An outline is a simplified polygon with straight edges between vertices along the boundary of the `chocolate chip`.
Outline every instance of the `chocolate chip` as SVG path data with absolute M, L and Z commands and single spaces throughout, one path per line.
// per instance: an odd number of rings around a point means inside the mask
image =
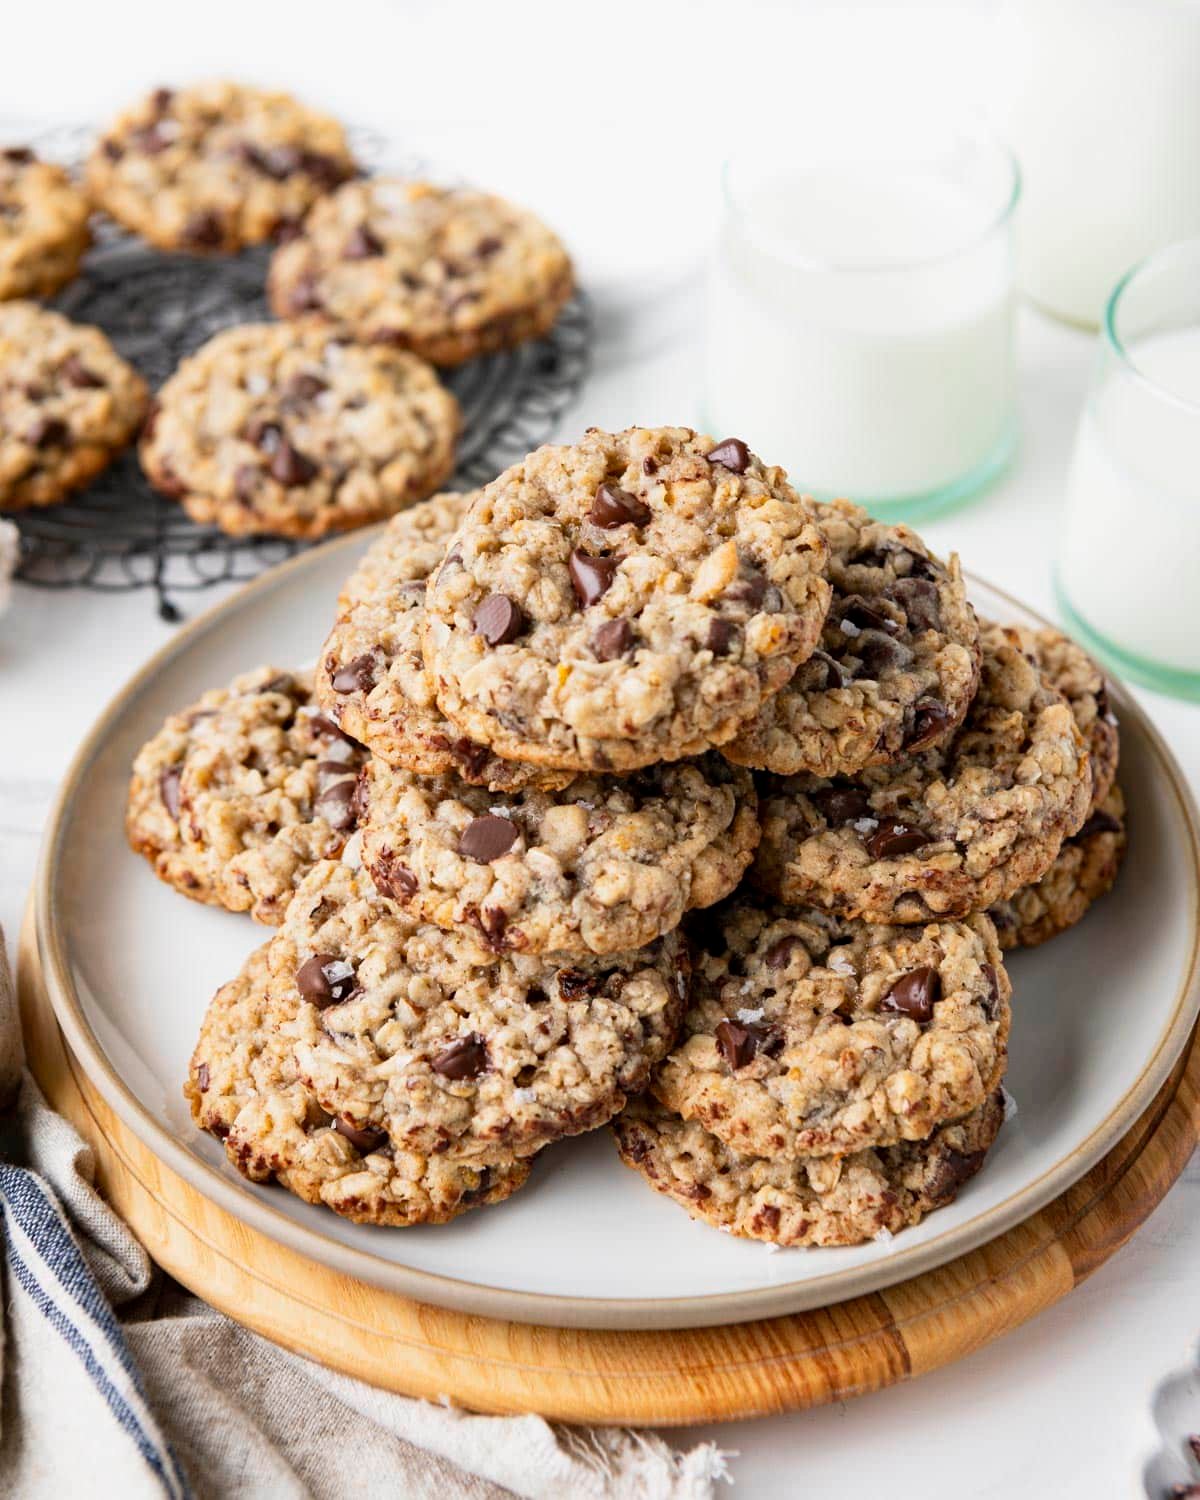
M 633 631 L 628 620 L 621 616 L 605 623 L 594 632 L 591 642 L 593 652 L 599 661 L 610 661 L 620 658 L 628 652 L 633 642 Z
M 914 851 L 931 842 L 930 837 L 914 826 L 895 819 L 881 821 L 880 827 L 865 842 L 872 859 L 890 858 Z
M 652 510 L 635 495 L 608 482 L 598 485 L 588 519 L 599 528 L 609 529 L 628 524 L 644 526 L 651 520 Z
M 357 261 L 380 256 L 384 249 L 383 242 L 364 224 L 360 224 L 352 230 L 343 247 L 342 258 L 348 261 Z
M 886 614 L 877 609 L 861 595 L 849 595 L 838 606 L 838 618 L 847 622 L 858 631 L 869 630 L 876 630 L 892 635 L 899 631 L 899 625 Z
M 607 592 L 613 581 L 619 562 L 617 558 L 591 555 L 575 548 L 570 555 L 568 569 L 574 591 L 581 606 L 586 607 L 596 602 Z
M 296 972 L 296 985 L 303 999 L 320 1009 L 345 1001 L 358 990 L 353 964 L 328 953 L 315 953 Z
M 355 795 L 357 787 L 356 780 L 346 776 L 321 792 L 314 802 L 314 812 L 336 831 L 345 832 L 355 826 Z
M 979 1171 L 986 1157 L 986 1152 L 982 1150 L 971 1153 L 960 1153 L 948 1148 L 937 1155 L 924 1182 L 924 1196 L 931 1205 L 943 1204 L 954 1197 L 961 1186 Z
M 299 372 L 290 378 L 283 389 L 282 398 L 284 402 L 296 405 L 302 405 L 310 402 L 329 388 L 325 380 L 309 372 Z
M 371 873 L 374 883 L 382 894 L 402 904 L 406 903 L 417 891 L 418 881 L 413 871 L 390 851 L 386 851 L 373 862 Z
M 523 629 L 525 621 L 522 609 L 516 601 L 506 594 L 491 594 L 482 601 L 472 618 L 473 629 L 491 646 L 506 644 L 516 639 Z
M 450 1080 L 465 1080 L 474 1079 L 484 1072 L 488 1065 L 488 1054 L 482 1037 L 473 1033 L 454 1040 L 431 1061 L 433 1071 Z
M 502 249 L 502 240 L 495 236 L 486 236 L 475 246 L 475 256 L 486 261 Z
M 910 665 L 913 659 L 913 652 L 901 642 L 893 639 L 891 635 L 875 630 L 863 630 L 849 648 L 862 663 L 864 671 L 873 679 L 878 679 L 886 670 L 902 671 Z
M 188 245 L 200 248 L 217 248 L 224 242 L 225 233 L 223 221 L 217 213 L 210 210 L 192 215 L 184 224 L 181 239 Z
M 853 679 L 852 674 L 825 651 L 816 648 L 808 661 L 800 669 L 801 685 L 809 692 L 826 691 L 847 686 Z
M 233 481 L 235 497 L 244 504 L 251 504 L 259 490 L 261 479 L 261 471 L 253 465 L 238 465 L 234 472 Z
M 371 650 L 351 660 L 336 671 L 332 676 L 331 684 L 335 692 L 346 694 L 358 691 L 365 692 L 374 686 L 376 678 L 377 658 L 375 651 Z
M 39 449 L 44 449 L 65 444 L 70 436 L 70 431 L 66 423 L 59 419 L 44 416 L 37 419 L 26 432 L 24 439 L 27 444 Z
M 764 955 L 764 961 L 768 968 L 776 970 L 784 968 L 790 963 L 793 954 L 804 947 L 802 942 L 796 935 L 788 935 L 774 942 Z
M 642 465 L 643 473 L 648 476 L 652 476 L 656 474 L 658 470 L 658 462 L 656 458 L 649 455 L 643 458 Z
M 335 1131 L 341 1135 L 364 1156 L 371 1154 L 387 1143 L 389 1138 L 386 1131 L 361 1129 L 350 1124 L 340 1117 L 333 1121 Z
M 741 577 L 725 590 L 724 597 L 729 600 L 743 603 L 756 610 L 763 605 L 768 589 L 767 579 L 758 569 L 747 568 Z
M 316 734 L 326 736 L 333 737 L 360 750 L 365 748 L 344 731 L 331 719 L 320 713 L 310 715 L 311 726 Z M 372 652 L 366 655 L 371 656 Z
M 304 150 L 300 169 L 320 186 L 327 190 L 331 190 L 356 175 L 354 167 L 333 156 L 312 150 Z
M 881 1002 L 880 1009 L 900 1014 L 922 1023 L 927 1022 L 933 1017 L 934 1006 L 941 997 L 941 980 L 937 970 L 929 966 L 922 966 L 904 975 L 892 984 Z
M 738 1070 L 747 1065 L 757 1053 L 757 1037 L 750 1029 L 729 1020 L 723 1020 L 715 1027 L 715 1039 L 720 1053 L 731 1070 Z
M 560 996 L 564 1001 L 570 1002 L 588 998 L 594 994 L 599 986 L 596 976 L 576 969 L 567 968 L 557 971 L 556 977 Z
M 277 181 L 282 181 L 303 168 L 305 154 L 301 148 L 287 144 L 271 146 L 260 146 L 251 142 L 242 142 L 239 150 L 242 159 L 259 171 Z
M 483 908 L 473 907 L 467 910 L 468 920 L 476 926 L 486 946 L 493 952 L 503 952 L 507 945 L 505 938 L 508 921 L 506 913 L 500 908 Z M 522 946 L 519 942 L 513 946 Z
M 196 1074 L 197 1086 L 201 1092 L 206 1092 L 210 1085 L 211 1079 L 209 1065 L 205 1062 L 201 1062 L 198 1067 Z
M 718 443 L 706 456 L 709 464 L 720 464 L 736 474 L 743 474 L 749 466 L 751 457 L 750 451 L 745 443 L 737 438 L 727 438 Z
M 102 143 L 102 150 L 107 159 L 113 162 L 119 161 L 125 154 L 123 146 L 115 140 L 111 139 L 105 139 Z
M 479 863 L 489 863 L 507 853 L 520 836 L 518 830 L 512 822 L 503 817 L 487 814 L 473 819 L 463 831 L 458 844 L 458 853 Z
M 128 140 L 132 149 L 146 155 L 155 155 L 160 153 L 172 143 L 170 137 L 159 129 L 157 124 L 149 124 L 132 130 L 129 134 Z
M 180 809 L 180 785 L 182 769 L 179 765 L 166 768 L 161 774 L 159 784 L 160 797 L 172 819 L 178 820 Z
M 71 386 L 81 389 L 93 389 L 102 387 L 104 383 L 103 379 L 85 366 L 77 354 L 71 353 L 59 364 L 59 373 Z
M 460 764 L 462 776 L 469 780 L 477 780 L 482 774 L 491 755 L 488 746 L 478 744 L 465 738 L 460 738 L 448 746 L 450 752 Z
M 282 428 L 278 420 L 262 414 L 250 417 L 241 430 L 240 435 L 242 439 L 268 453 L 275 452 L 282 438 Z
M 1097 809 L 1087 819 L 1077 832 L 1068 842 L 1077 843 L 1098 834 L 1120 832 L 1122 827 L 1121 821 L 1105 811 Z
M 317 288 L 316 277 L 309 272 L 300 276 L 289 290 L 287 296 L 287 306 L 289 313 L 296 315 L 311 311 L 322 310 L 323 303 Z
M 887 596 L 904 609 L 909 629 L 915 633 L 939 629 L 941 625 L 940 600 L 937 585 L 928 579 L 910 576 L 896 580 L 887 590 Z
M 0 154 L 6 160 L 17 165 L 23 165 L 31 163 L 36 159 L 35 154 L 30 148 L 21 146 L 12 146 L 4 149 Z
M 288 488 L 309 483 L 319 472 L 318 466 L 285 439 L 280 441 L 271 459 L 270 472 L 275 479 Z
M 277 246 L 289 243 L 300 237 L 303 232 L 303 222 L 301 218 L 295 216 L 285 215 L 277 219 L 272 226 L 270 232 L 271 239 Z
M 852 787 L 842 787 L 834 785 L 809 794 L 811 800 L 830 826 L 838 826 L 873 816 L 867 795 L 862 790 Z
M 159 87 L 153 91 L 150 102 L 152 107 L 157 114 L 162 115 L 170 108 L 174 98 L 174 91 L 166 87 Z
M 988 998 L 984 1005 L 985 1012 L 989 1019 L 993 1020 L 999 1003 L 1001 991 L 998 973 L 995 967 L 989 963 L 985 963 L 980 967 L 989 988 Z
M 938 700 L 929 699 L 919 701 L 914 708 L 911 726 L 905 740 L 905 749 L 911 752 L 921 749 L 941 738 L 949 729 L 954 719 L 946 706 Z
M 715 616 L 710 621 L 705 640 L 705 646 L 718 658 L 729 653 L 732 644 L 737 634 L 737 628 L 732 622 Z

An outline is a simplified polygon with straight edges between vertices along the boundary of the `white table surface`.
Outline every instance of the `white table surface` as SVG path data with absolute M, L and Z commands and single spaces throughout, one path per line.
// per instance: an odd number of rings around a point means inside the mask
M 870 72 L 942 78 L 948 56 L 959 86 L 982 59 L 957 33 L 962 11 L 924 6 L 909 15 L 826 13 L 775 4 L 608 4 L 602 13 L 575 7 L 357 3 L 352 30 L 328 30 L 328 6 L 208 0 L 202 34 L 173 7 L 125 4 L 73 11 L 66 57 L 58 39 L 62 8 L 21 7 L 9 55 L 54 60 L 6 71 L 0 113 L 96 118 L 145 85 L 219 71 L 288 84 L 356 119 L 381 123 L 411 149 L 539 207 L 570 242 L 598 310 L 596 362 L 582 402 L 563 428 L 698 421 L 697 354 L 703 313 L 698 272 L 711 218 L 715 168 L 730 130 L 755 122 L 764 130 L 780 102 L 761 71 L 748 95 L 738 82 L 773 54 L 791 59 L 818 38 L 825 67 L 786 71 L 793 87 Z M 1133 1242 L 1064 1303 L 968 1359 L 923 1380 L 821 1411 L 705 1429 L 736 1457 L 737 1493 L 756 1496 L 883 1495 L 941 1498 L 1055 1496 L 1055 1500 L 1140 1493 L 1143 1463 L 1158 1445 L 1151 1409 L 1158 1384 L 1192 1364 L 1200 1321 L 1200 1170 L 1196 1160 Z M 22 588 L 0 627 L 0 924 L 15 934 L 34 868 L 46 809 L 75 744 L 110 695 L 172 629 L 157 620 L 150 595 L 58 594 Z M 1062 483 L 1091 358 L 1091 341 L 1027 311 L 1021 317 L 1022 445 L 1010 473 L 975 504 L 922 529 L 937 550 L 959 550 L 965 565 L 1052 615 L 1050 575 Z M 1195 786 L 1200 786 L 1200 709 L 1140 693 Z M 412 62 L 417 37 L 424 56 L 453 56 L 455 82 Z M 870 23 L 880 40 L 865 62 L 856 49 L 857 29 Z M 357 40 L 371 27 L 382 40 L 364 49 Z M 755 440 L 748 411 L 740 435 Z

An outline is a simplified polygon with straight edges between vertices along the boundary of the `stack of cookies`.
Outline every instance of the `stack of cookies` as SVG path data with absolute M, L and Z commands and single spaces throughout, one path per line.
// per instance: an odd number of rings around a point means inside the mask
M 485 192 L 361 174 L 341 126 L 286 95 L 218 81 L 177 91 L 159 87 L 117 119 L 94 144 L 81 185 L 22 145 L 0 150 L 0 511 L 52 504 L 85 485 L 140 435 L 139 455 L 148 480 L 195 519 L 236 535 L 263 533 L 313 539 L 387 517 L 438 489 L 454 471 L 460 409 L 436 371 L 546 334 L 574 290 L 572 266 L 558 239 L 531 214 Z M 95 209 L 162 251 L 214 257 L 274 241 L 267 290 L 280 322 L 245 324 L 219 333 L 183 362 L 150 403 L 145 382 L 96 329 L 80 326 L 26 298 L 49 297 L 77 275 Z
M 910 529 L 876 522 L 853 504 L 809 502 L 742 442 L 665 428 L 587 433 L 573 446 L 541 448 L 472 496 L 439 495 L 394 517 L 343 587 L 333 629 L 311 674 L 263 667 L 174 717 L 137 757 L 129 805 L 129 839 L 179 889 L 279 928 L 210 1004 L 185 1086 L 197 1124 L 221 1139 L 234 1166 L 359 1221 L 397 1225 L 442 1220 L 513 1193 L 551 1142 L 612 1122 L 623 1161 L 697 1217 L 735 1234 L 786 1246 L 849 1244 L 899 1231 L 948 1201 L 981 1164 L 1002 1123 L 1011 989 L 1001 949 L 1040 942 L 1072 923 L 1113 881 L 1124 843 L 1115 728 L 1098 671 L 1069 641 L 977 622 L 955 560 L 943 564 Z

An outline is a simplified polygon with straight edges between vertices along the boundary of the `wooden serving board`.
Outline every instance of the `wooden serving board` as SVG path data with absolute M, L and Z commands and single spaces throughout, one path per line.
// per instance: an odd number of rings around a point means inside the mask
M 30 1066 L 51 1103 L 74 1124 L 95 1149 L 99 1188 L 162 1267 L 217 1308 L 276 1342 L 340 1371 L 402 1394 L 453 1401 L 482 1412 L 535 1412 L 561 1421 L 614 1424 L 674 1424 L 731 1419 L 820 1405 L 887 1386 L 948 1364 L 1000 1336 L 1066 1295 L 1128 1240 L 1178 1177 L 1200 1136 L 1200 1031 L 1196 1032 L 1162 1090 L 1127 1135 L 1092 1171 L 1046 1208 L 989 1244 L 930 1272 L 878 1293 L 807 1313 L 708 1329 L 638 1332 L 566 1330 L 487 1320 L 404 1299 L 320 1266 L 250 1228 L 200 1194 L 160 1161 L 107 1106 L 66 1046 L 43 985 L 31 922 L 27 920 L 21 942 L 18 984 Z

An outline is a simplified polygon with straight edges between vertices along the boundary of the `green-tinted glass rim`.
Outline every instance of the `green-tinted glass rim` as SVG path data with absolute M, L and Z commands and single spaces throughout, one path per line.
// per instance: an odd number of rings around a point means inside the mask
M 1117 333 L 1117 318 L 1122 297 L 1135 281 L 1145 273 L 1161 269 L 1170 261 L 1183 255 L 1193 255 L 1200 264 L 1200 238 L 1176 242 L 1154 251 L 1134 264 L 1118 281 L 1108 299 L 1101 326 L 1103 339 L 1124 368 L 1135 379 L 1158 397 L 1188 412 L 1200 414 L 1200 403 L 1179 394 L 1147 374 L 1137 363 L 1132 353 Z

